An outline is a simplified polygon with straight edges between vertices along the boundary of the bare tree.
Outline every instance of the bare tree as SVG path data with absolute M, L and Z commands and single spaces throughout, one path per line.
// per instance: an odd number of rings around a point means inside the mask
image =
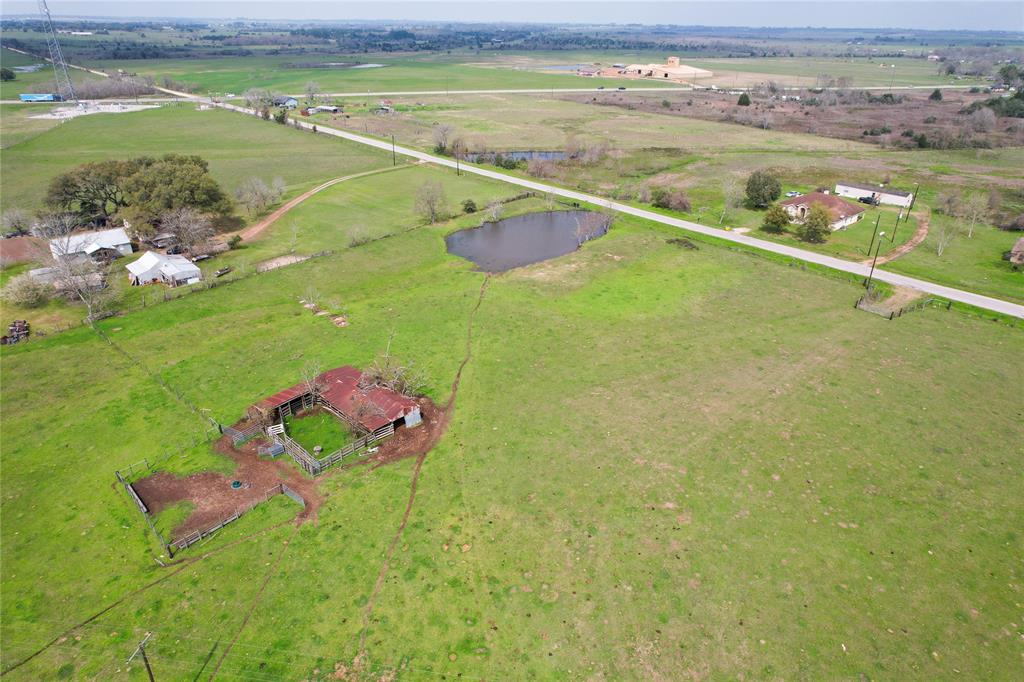
M 21 233 L 28 233 L 31 221 L 29 213 L 17 207 L 13 207 L 3 212 L 1 219 L 2 225 L 4 231 L 13 231 Z
M 319 84 L 315 81 L 308 81 L 305 85 L 305 90 L 307 101 L 313 105 L 322 91 Z
M 250 215 L 258 214 L 269 205 L 279 200 L 283 192 L 283 180 L 276 177 L 270 187 L 259 177 L 251 177 L 242 183 L 235 191 L 236 199 L 246 208 Z
M 989 108 L 983 107 L 970 114 L 969 119 L 970 128 L 977 132 L 989 132 L 994 129 L 996 122 L 996 114 Z
M 968 230 L 967 237 L 972 238 L 975 227 L 979 219 L 984 219 L 988 212 L 988 202 L 985 196 L 979 193 L 973 193 L 966 196 L 962 202 L 961 207 L 961 214 L 968 222 Z
M 959 232 L 958 226 L 951 221 L 942 220 L 933 231 L 935 236 L 936 254 L 942 256 L 947 247 L 951 244 Z
M 50 238 L 54 287 L 67 298 L 81 302 L 87 308 L 86 322 L 91 322 L 100 318 L 113 302 L 113 297 L 106 285 L 110 264 L 98 262 L 83 254 L 74 251 L 71 245 L 72 236 L 70 230 L 62 235 Z
M 488 222 L 498 222 L 502 217 L 504 206 L 500 200 L 495 199 L 488 203 L 486 210 L 486 217 Z
M 268 90 L 256 88 L 249 88 L 243 95 L 246 105 L 250 108 L 261 112 L 266 109 L 271 105 L 273 99 L 271 94 Z
M 404 364 L 393 357 L 390 352 L 392 339 L 390 337 L 385 352 L 375 359 L 361 377 L 360 384 L 364 388 L 376 385 L 385 387 L 404 395 L 412 396 L 421 393 L 427 384 L 426 376 L 411 362 Z
M 46 239 L 53 239 L 68 235 L 80 225 L 80 221 L 78 216 L 72 213 L 64 212 L 58 213 L 51 213 L 40 216 L 38 220 L 30 226 L 30 231 L 33 236 Z
M 723 202 L 723 206 L 719 221 L 719 225 L 723 223 L 729 209 L 737 206 L 742 199 L 743 195 L 743 191 L 737 179 L 731 176 L 727 176 L 722 182 Z
M 581 246 L 588 241 L 601 236 L 605 234 L 610 227 L 611 217 L 599 212 L 594 212 L 589 211 L 581 213 L 576 213 L 575 218 L 576 224 L 575 233 L 577 245 Z
M 447 201 L 443 187 L 439 181 L 427 181 L 422 184 L 417 191 L 415 199 L 415 211 L 432 224 L 447 216 Z
M 280 200 L 286 192 L 287 186 L 283 178 L 279 176 L 275 176 L 272 180 L 270 185 L 271 189 L 274 194 L 274 201 Z
M 322 386 L 320 376 L 323 372 L 321 364 L 315 360 L 310 360 L 303 365 L 301 372 L 302 382 L 308 393 L 312 395 L 315 402 L 320 393 Z
M 212 223 L 209 216 L 193 208 L 185 207 L 168 211 L 161 215 L 161 228 L 174 236 L 176 243 L 191 254 L 204 245 L 213 237 L 214 233 Z
M 445 153 L 448 148 L 450 140 L 454 132 L 454 127 L 448 124 L 440 123 L 433 128 L 433 139 L 435 147 L 435 151 L 439 153 Z

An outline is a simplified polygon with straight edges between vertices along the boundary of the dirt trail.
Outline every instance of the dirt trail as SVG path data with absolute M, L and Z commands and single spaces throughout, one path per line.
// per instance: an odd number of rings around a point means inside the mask
M 239 627 L 231 641 L 222 653 L 215 666 L 208 677 L 208 681 L 212 681 L 220 670 L 221 666 L 249 621 L 253 613 L 261 600 L 269 581 L 277 574 L 281 562 L 300 526 L 296 524 L 266 574 Z
M 225 240 L 236 234 L 246 241 L 252 240 L 261 234 L 285 214 L 312 196 L 328 188 L 345 181 L 391 171 L 406 167 L 402 165 L 397 165 L 373 170 L 332 179 L 307 191 L 289 201 L 258 222 L 242 230 L 221 235 Z
M 930 221 L 930 216 L 923 212 L 916 215 L 918 226 L 911 238 L 906 242 L 900 246 L 879 257 L 876 262 L 876 265 L 882 265 L 898 258 L 908 253 L 922 243 L 927 236 L 929 231 Z M 872 259 L 861 261 L 862 264 L 871 265 Z
M 414 467 L 409 497 L 402 519 L 390 543 L 365 609 L 360 638 L 358 660 L 365 656 L 365 646 L 366 638 L 376 600 L 382 588 L 389 570 L 391 559 L 405 529 L 415 501 L 419 478 L 427 453 L 444 433 L 452 416 L 463 371 L 472 357 L 472 349 L 473 327 L 476 315 L 483 301 L 491 276 L 487 275 L 481 285 L 477 301 L 470 313 L 467 325 L 466 352 L 454 378 L 449 399 L 439 414 L 439 418 L 430 447 L 419 454 Z

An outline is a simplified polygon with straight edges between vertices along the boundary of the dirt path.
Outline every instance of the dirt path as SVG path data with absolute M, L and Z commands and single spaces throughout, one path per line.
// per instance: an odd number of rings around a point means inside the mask
M 285 214 L 312 196 L 328 188 L 345 181 L 382 173 L 393 171 L 407 166 L 399 165 L 373 170 L 332 179 L 307 191 L 289 201 L 258 222 L 242 230 L 221 235 L 225 240 L 236 234 L 242 237 L 243 241 L 248 241 L 256 238 Z
M 260 602 L 270 580 L 277 574 L 281 562 L 299 529 L 300 525 L 296 524 L 272 564 L 266 573 L 239 627 L 231 641 L 222 653 L 215 666 L 208 677 L 208 681 L 212 681 L 216 676 L 226 658 L 249 621 L 253 613 Z
M 409 497 L 402 519 L 392 539 L 365 608 L 362 628 L 360 634 L 358 661 L 365 658 L 365 642 L 376 600 L 382 588 L 387 575 L 392 557 L 406 526 L 414 504 L 419 480 L 423 464 L 430 448 L 419 454 L 414 467 Z M 448 425 L 455 406 L 457 394 L 463 371 L 472 356 L 473 327 L 477 313 L 483 301 L 491 276 L 487 275 L 481 285 L 477 301 L 470 313 L 467 327 L 466 352 L 453 381 L 451 395 L 440 414 L 436 428 L 433 429 L 431 447 L 442 436 Z
M 898 258 L 908 253 L 922 243 L 927 236 L 929 231 L 930 221 L 930 216 L 923 212 L 916 215 L 918 226 L 911 238 L 906 242 L 900 246 L 879 257 L 876 262 L 876 265 L 882 265 Z M 865 265 L 871 265 L 872 260 L 870 258 L 860 262 Z

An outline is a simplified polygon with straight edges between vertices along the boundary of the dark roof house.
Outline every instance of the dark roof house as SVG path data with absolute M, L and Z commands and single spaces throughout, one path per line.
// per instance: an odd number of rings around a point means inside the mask
M 864 206 L 847 201 L 835 195 L 824 192 L 813 192 L 808 194 L 790 198 L 779 202 L 796 222 L 803 222 L 812 205 L 817 204 L 823 205 L 829 212 L 831 216 L 830 224 L 833 230 L 846 226 L 860 219 L 862 213 L 866 210 Z

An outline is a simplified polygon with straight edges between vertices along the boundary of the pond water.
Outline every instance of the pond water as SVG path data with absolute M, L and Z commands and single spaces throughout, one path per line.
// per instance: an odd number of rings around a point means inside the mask
M 446 238 L 447 252 L 472 260 L 482 272 L 500 272 L 561 256 L 577 250 L 582 242 L 601 236 L 608 231 L 608 221 L 602 214 L 581 210 L 531 213 L 516 216 L 453 233 Z
M 511 159 L 515 161 L 525 160 L 527 161 L 535 159 L 546 160 L 562 160 L 566 159 L 567 155 L 565 151 L 548 150 L 526 150 L 522 151 L 487 152 L 471 153 L 466 155 L 466 160 L 475 163 L 492 163 L 498 153 L 505 159 Z

